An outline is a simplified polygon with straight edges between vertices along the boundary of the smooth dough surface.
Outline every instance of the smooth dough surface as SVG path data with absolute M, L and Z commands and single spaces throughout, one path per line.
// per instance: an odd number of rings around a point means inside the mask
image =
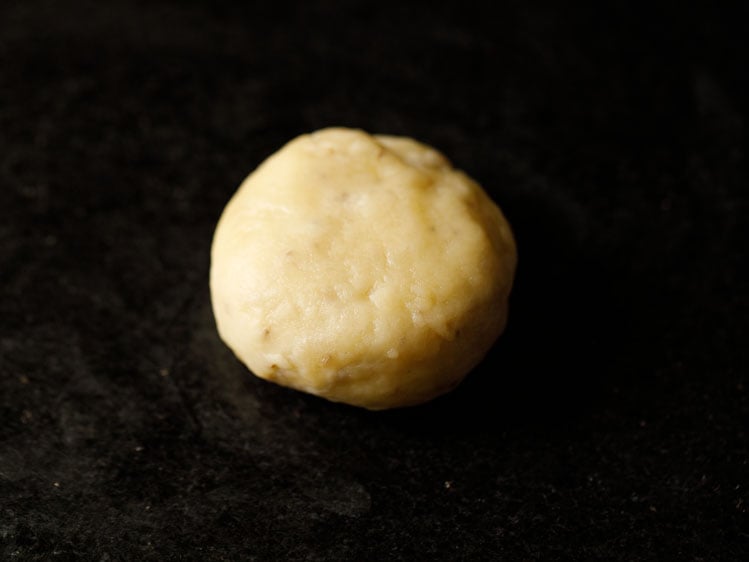
M 497 206 L 472 179 L 456 169 L 437 151 L 410 138 L 372 135 L 359 130 L 329 128 L 294 139 L 260 165 L 242 184 L 221 215 L 213 240 L 210 279 L 212 303 L 220 337 L 258 377 L 332 400 L 374 410 L 420 404 L 452 389 L 479 362 L 506 325 L 508 299 L 516 264 L 516 249 L 510 227 Z

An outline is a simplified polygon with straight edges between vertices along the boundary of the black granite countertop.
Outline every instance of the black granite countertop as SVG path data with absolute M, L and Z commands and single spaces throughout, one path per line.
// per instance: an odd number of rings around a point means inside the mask
M 307 2 L 114 2 L 32 0 L 0 4 L 0 558 L 10 560 L 357 560 L 619 559 L 740 560 L 749 556 L 748 330 L 747 217 L 746 137 L 749 52 L 746 7 L 636 8 L 632 3 L 503 3 L 497 10 L 477 10 L 469 3 Z M 434 145 L 481 182 L 505 211 L 516 232 L 521 260 L 507 333 L 457 392 L 422 407 L 376 414 L 327 402 L 254 379 L 218 339 L 210 307 L 207 282 L 211 236 L 223 206 L 244 177 L 265 157 L 296 135 L 332 124 L 411 136 Z

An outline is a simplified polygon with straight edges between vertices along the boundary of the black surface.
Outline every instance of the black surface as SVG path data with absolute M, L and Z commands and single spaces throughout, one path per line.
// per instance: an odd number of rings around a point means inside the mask
M 0 382 L 0 558 L 18 560 L 671 559 L 740 560 L 748 555 L 747 324 L 747 186 L 745 155 L 749 54 L 746 36 L 747 10 L 727 6 L 680 12 L 619 2 L 581 6 L 507 3 L 495 14 L 460 3 L 448 8 L 410 3 L 319 2 L 299 9 L 275 2 L 252 7 L 224 2 L 32 2 L 4 2 L 0 8 Z M 251 377 L 217 338 L 208 298 L 209 245 L 218 214 L 239 183 L 265 156 L 299 133 L 334 124 L 411 136 L 433 144 L 484 184 L 516 229 L 521 260 L 508 333 L 458 391 L 425 407 L 370 414 L 279 388 Z

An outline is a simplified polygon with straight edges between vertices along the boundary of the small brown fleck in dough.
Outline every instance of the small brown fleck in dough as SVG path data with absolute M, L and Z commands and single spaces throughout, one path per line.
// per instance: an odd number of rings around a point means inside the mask
M 409 138 L 365 134 L 359 130 L 329 128 L 294 139 L 260 165 L 240 187 L 223 212 L 213 239 L 210 281 L 213 308 L 221 338 L 257 376 L 325 398 L 375 410 L 419 404 L 451 390 L 478 363 L 503 330 L 507 319 L 507 303 L 516 265 L 516 246 L 506 219 L 477 183 L 455 168 L 438 151 Z

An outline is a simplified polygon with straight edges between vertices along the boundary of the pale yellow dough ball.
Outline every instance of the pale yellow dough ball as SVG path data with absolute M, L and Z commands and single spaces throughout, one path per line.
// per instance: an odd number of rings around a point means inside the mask
M 445 157 L 432 148 L 408 138 L 368 134 L 359 130 L 330 128 L 296 138 L 266 160 L 244 182 L 223 211 L 213 239 L 210 279 L 212 304 L 220 336 L 242 362 L 261 378 L 335 401 L 375 410 L 419 404 L 453 389 L 482 358 L 506 326 L 508 298 L 516 265 L 516 247 L 510 227 L 499 209 L 473 180 L 453 168 Z

